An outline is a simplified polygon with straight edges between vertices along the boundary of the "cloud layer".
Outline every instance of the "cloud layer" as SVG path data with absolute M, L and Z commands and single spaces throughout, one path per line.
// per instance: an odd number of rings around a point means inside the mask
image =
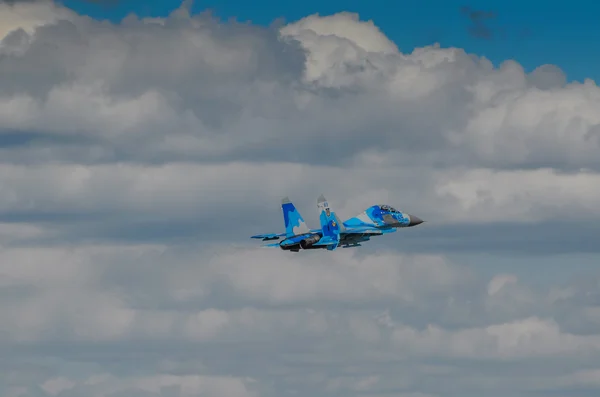
M 265 27 L 214 20 L 210 15 L 190 15 L 183 6 L 167 18 L 139 19 L 133 15 L 117 24 L 87 18 L 49 2 L 0 3 L 0 215 L 0 347 L 0 393 L 7 396 L 336 396 L 460 396 L 597 395 L 600 341 L 599 274 L 593 267 L 583 274 L 576 265 L 599 257 L 597 243 L 600 194 L 600 90 L 594 82 L 567 83 L 560 68 L 546 64 L 527 75 L 515 60 L 495 67 L 487 60 L 454 48 L 426 47 L 405 54 L 371 22 L 350 13 L 308 17 L 284 26 Z M 281 231 L 280 198 L 290 195 L 311 227 L 316 225 L 316 197 L 323 191 L 344 218 L 376 203 L 387 203 L 427 220 L 423 226 L 378 239 L 360 250 L 292 255 L 249 246 L 248 235 Z M 561 283 L 543 280 L 560 253 Z M 515 257 L 529 265 L 517 269 Z

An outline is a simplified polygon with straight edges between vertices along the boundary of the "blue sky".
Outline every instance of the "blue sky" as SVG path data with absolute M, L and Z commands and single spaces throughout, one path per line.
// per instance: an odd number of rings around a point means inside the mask
M 236 17 L 240 20 L 248 20 L 260 24 L 268 24 L 281 16 L 290 22 L 316 12 L 324 15 L 344 11 L 358 12 L 362 19 L 373 19 L 377 26 L 405 52 L 417 46 L 423 46 L 438 40 L 443 46 L 455 46 L 489 58 L 496 64 L 506 59 L 515 59 L 528 70 L 547 63 L 559 65 L 567 75 L 567 79 L 582 81 L 585 77 L 600 81 L 600 55 L 594 50 L 600 40 L 600 27 L 597 22 L 597 16 L 600 11 L 600 3 L 580 0 L 569 1 L 567 7 L 563 2 L 499 0 L 474 0 L 469 2 L 454 0 L 385 1 L 343 0 L 287 2 L 269 0 L 206 0 L 194 2 L 192 9 L 194 13 L 210 8 L 221 18 Z M 78 0 L 63 0 L 64 4 L 79 12 L 95 17 L 116 21 L 133 12 L 141 16 L 164 16 L 182 3 L 169 0 L 124 0 L 108 5 Z M 467 32 L 471 22 L 459 10 L 466 4 L 473 10 L 494 11 L 497 17 L 485 24 L 492 29 L 493 37 L 489 40 L 473 37 Z

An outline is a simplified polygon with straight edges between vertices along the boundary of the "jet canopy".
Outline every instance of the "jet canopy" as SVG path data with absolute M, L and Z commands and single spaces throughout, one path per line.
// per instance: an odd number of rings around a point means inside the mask
M 381 211 L 385 211 L 394 213 L 398 213 L 399 211 L 393 207 L 383 204 L 385 205 L 379 205 Z

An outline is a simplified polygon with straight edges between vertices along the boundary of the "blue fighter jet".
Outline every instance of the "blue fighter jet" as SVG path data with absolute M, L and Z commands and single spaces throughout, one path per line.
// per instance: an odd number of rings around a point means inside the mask
M 262 234 L 251 237 L 265 241 L 272 240 L 278 240 L 283 237 L 283 241 L 264 245 L 264 247 L 279 247 L 283 250 L 295 252 L 311 249 L 321 249 L 334 250 L 340 247 L 344 248 L 361 246 L 361 242 L 369 241 L 372 237 L 394 232 L 399 228 L 415 226 L 425 222 L 418 217 L 399 211 L 388 205 L 375 205 L 368 208 L 360 214 L 342 223 L 322 194 L 317 200 L 317 206 L 320 218 L 320 229 L 309 229 L 304 220 L 292 202 L 287 197 L 282 200 L 282 209 L 285 226 L 285 233 L 275 234 Z

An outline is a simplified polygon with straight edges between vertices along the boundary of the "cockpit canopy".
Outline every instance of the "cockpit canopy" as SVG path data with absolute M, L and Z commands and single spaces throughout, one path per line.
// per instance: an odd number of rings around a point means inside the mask
M 381 205 L 379 206 L 382 211 L 388 211 L 386 212 L 396 213 L 401 212 L 395 209 L 395 208 L 388 205 Z

